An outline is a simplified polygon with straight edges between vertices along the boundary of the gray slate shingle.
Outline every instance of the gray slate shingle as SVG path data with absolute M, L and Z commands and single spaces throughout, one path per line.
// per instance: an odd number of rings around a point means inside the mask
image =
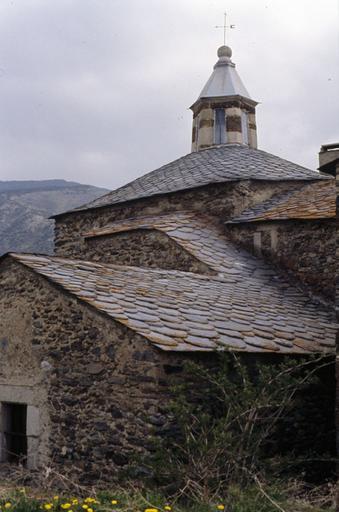
M 242 223 L 260 221 L 268 221 L 294 219 L 310 220 L 335 218 L 336 212 L 336 200 L 335 179 L 308 184 L 296 191 L 285 192 L 274 196 L 268 200 L 242 212 L 240 216 L 225 223 L 228 224 Z
M 12 254 L 11 257 L 85 302 L 141 335 L 162 350 L 191 352 L 229 349 L 250 352 L 299 353 L 322 352 L 334 352 L 336 327 L 331 313 L 312 302 L 295 287 L 284 281 L 275 280 L 273 276 L 262 275 L 242 276 L 227 275 L 208 277 L 177 271 L 163 271 L 94 263 L 86 261 L 64 259 L 55 257 L 19 254 Z
M 328 176 L 311 170 L 261 150 L 239 145 L 222 145 L 189 154 L 165 165 L 93 201 L 74 210 L 79 211 L 106 206 L 160 194 L 165 194 L 211 184 L 245 179 L 278 181 L 283 180 L 313 180 L 330 178 Z
M 117 221 L 101 228 L 97 228 L 82 235 L 87 238 L 106 236 L 137 229 L 145 230 L 152 229 L 160 231 L 164 233 L 198 260 L 204 263 L 212 270 L 218 273 L 226 272 L 229 278 L 233 275 L 240 275 L 245 279 L 255 273 L 271 276 L 276 274 L 274 270 L 267 266 L 265 262 L 254 257 L 237 247 L 227 239 L 222 227 L 216 225 L 212 218 L 193 212 L 181 211 L 162 215 L 133 218 Z

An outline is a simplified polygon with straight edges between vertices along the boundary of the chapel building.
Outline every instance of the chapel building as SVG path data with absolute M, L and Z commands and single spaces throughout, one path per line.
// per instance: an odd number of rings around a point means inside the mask
M 238 75 L 229 46 L 221 46 L 212 74 L 193 106 L 192 152 L 79 208 L 55 216 L 55 256 L 11 253 L 0 258 L 0 470 L 22 459 L 29 470 L 52 464 L 86 483 L 110 478 L 127 465 L 134 454 L 147 451 L 152 435 L 163 430 L 166 420 L 163 411 L 171 378 L 182 371 L 183 362 L 190 359 L 209 360 L 216 351 L 232 351 L 253 357 L 278 359 L 291 355 L 334 354 L 336 329 L 333 306 L 335 293 L 335 179 L 329 174 L 308 169 L 257 148 L 256 102 L 251 97 Z

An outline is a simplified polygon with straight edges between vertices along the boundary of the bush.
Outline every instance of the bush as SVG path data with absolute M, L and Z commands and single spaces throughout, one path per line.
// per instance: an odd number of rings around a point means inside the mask
M 308 430 L 311 424 L 307 421 L 308 407 L 302 407 L 308 389 L 313 389 L 313 401 L 317 390 L 321 388 L 319 374 L 321 368 L 333 366 L 333 361 L 322 357 L 299 360 L 287 360 L 278 364 L 259 362 L 257 357 L 249 362 L 233 353 L 217 355 L 215 364 L 207 368 L 197 363 L 188 363 L 185 370 L 185 380 L 172 389 L 173 398 L 168 409 L 170 421 L 165 436 L 156 436 L 154 453 L 142 462 L 150 469 L 153 481 L 168 493 L 184 495 L 195 500 L 205 501 L 227 494 L 229 487 L 235 484 L 242 489 L 252 484 L 283 475 L 287 479 L 296 472 L 300 475 L 310 462 L 313 468 L 317 460 L 330 461 L 330 454 L 321 446 L 313 446 Z M 330 437 L 328 421 L 318 422 L 315 428 Z M 290 441 L 290 450 L 284 438 L 288 434 Z

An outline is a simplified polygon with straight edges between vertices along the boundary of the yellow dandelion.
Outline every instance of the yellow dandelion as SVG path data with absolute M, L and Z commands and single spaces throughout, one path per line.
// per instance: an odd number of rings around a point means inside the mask
M 53 497 L 53 500 L 57 501 L 58 499 L 59 501 L 59 495 L 58 497 L 57 495 Z
M 163 510 L 170 511 L 172 510 L 171 506 L 167 505 L 163 508 L 165 509 Z
M 65 504 L 61 504 L 61 508 L 66 510 L 71 508 L 71 504 L 69 503 L 63 503 Z M 69 512 L 71 512 L 70 510 Z
M 79 500 L 75 498 L 75 499 L 72 500 L 72 504 L 75 505 L 76 505 L 80 502 L 77 501 Z
M 6 508 L 4 509 L 8 509 L 11 508 L 12 504 L 10 502 L 6 502 L 4 506 Z
M 225 505 L 221 504 L 217 505 L 217 510 L 221 510 L 221 511 L 225 510 Z
M 93 509 L 92 508 L 88 508 L 87 511 L 88 512 L 93 512 Z
M 94 503 L 95 501 L 95 499 L 90 497 L 87 498 L 83 501 L 86 503 Z
M 111 504 L 113 505 L 117 505 L 118 503 L 118 501 L 116 500 L 111 500 Z
M 90 507 L 86 504 L 84 504 L 83 503 L 82 508 L 86 510 L 87 509 Z
M 44 509 L 47 510 L 51 510 L 53 507 L 54 506 L 50 503 L 46 503 L 45 505 L 44 503 Z
M 148 508 L 143 512 L 159 512 L 157 508 Z

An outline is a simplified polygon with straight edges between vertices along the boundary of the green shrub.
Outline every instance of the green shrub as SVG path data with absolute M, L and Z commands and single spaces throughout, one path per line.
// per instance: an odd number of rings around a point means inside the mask
M 173 398 L 168 409 L 170 421 L 165 435 L 155 436 L 155 452 L 142 462 L 150 469 L 153 482 L 168 493 L 184 495 L 199 501 L 206 501 L 225 494 L 233 483 L 244 489 L 258 479 L 266 481 L 283 473 L 288 480 L 295 467 L 300 474 L 308 460 L 312 458 L 312 465 L 318 460 L 330 459 L 329 454 L 308 442 L 309 453 L 305 447 L 298 454 L 298 446 L 303 443 L 310 424 L 306 421 L 302 429 L 300 416 L 307 414 L 307 408 L 302 407 L 303 397 L 309 389 L 317 390 L 320 386 L 319 372 L 322 367 L 330 368 L 334 361 L 322 357 L 299 360 L 288 359 L 278 364 L 259 362 L 258 358 L 247 361 L 232 353 L 218 355 L 215 365 L 207 367 L 196 363 L 189 363 L 184 370 L 185 379 L 172 388 Z M 290 432 L 295 424 L 300 425 L 290 440 L 290 449 L 279 450 L 285 434 Z M 328 425 L 315 425 L 318 430 L 324 429 L 329 436 Z

